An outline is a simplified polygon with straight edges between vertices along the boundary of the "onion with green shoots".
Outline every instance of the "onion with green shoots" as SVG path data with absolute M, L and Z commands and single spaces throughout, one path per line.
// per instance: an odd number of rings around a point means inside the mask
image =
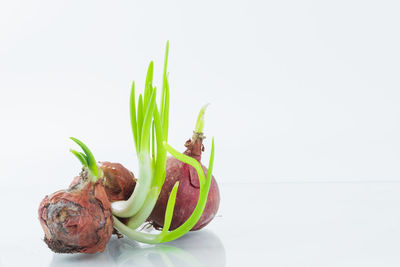
M 162 228 L 168 200 L 170 192 L 176 182 L 180 183 L 175 204 L 175 209 L 171 223 L 170 228 L 172 230 L 177 228 L 185 222 L 190 216 L 195 208 L 197 199 L 200 191 L 199 188 L 200 187 L 198 175 L 195 169 L 191 166 L 173 157 L 168 157 L 166 165 L 166 178 L 157 202 L 148 220 L 155 228 Z M 208 105 L 206 105 L 200 110 L 192 138 L 186 141 L 184 154 L 193 158 L 201 164 L 201 155 L 204 150 L 203 140 L 206 138 L 203 133 L 204 123 L 204 114 Z M 219 207 L 220 197 L 218 185 L 213 175 L 212 178 L 207 200 L 206 206 L 200 219 L 191 230 L 199 230 L 207 225 L 215 216 Z M 201 165 L 203 171 L 207 174 L 208 170 L 204 165 Z
M 111 162 L 106 161 L 104 162 L 99 162 L 98 167 L 103 173 L 104 178 L 102 181 L 102 183 L 105 188 L 108 200 L 111 201 L 125 200 L 129 198 L 133 191 L 135 187 L 136 183 L 136 179 L 133 173 L 126 168 L 122 164 Z M 77 175 L 72 182 L 69 187 L 73 187 L 73 186 L 78 183 L 81 177 Z M 78 152 L 74 151 L 72 152 L 75 154 Z
M 211 185 L 212 169 L 214 158 L 214 140 L 212 140 L 212 146 L 207 178 L 200 163 L 193 158 L 177 151 L 167 144 L 168 138 L 169 110 L 169 86 L 167 68 L 169 43 L 167 42 L 164 65 L 160 110 L 156 102 L 156 89 L 153 85 L 153 61 L 149 65 L 145 84 L 144 95 L 140 94 L 136 103 L 135 88 L 135 82 L 132 86 L 130 105 L 131 123 L 135 146 L 139 164 L 139 174 L 133 194 L 125 201 L 117 201 L 112 203 L 112 211 L 114 215 L 114 225 L 117 230 L 131 239 L 146 243 L 159 243 L 171 241 L 180 237 L 192 229 L 200 218 L 206 206 L 208 193 Z M 161 233 L 154 234 L 142 232 L 137 229 L 149 218 L 156 204 L 165 180 L 166 172 L 167 152 L 179 160 L 191 166 L 196 170 L 199 181 L 199 195 L 192 197 L 197 199 L 196 205 L 191 214 L 178 228 L 169 231 L 174 210 L 179 182 L 175 182 L 169 194 Z M 122 221 L 117 217 L 126 218 Z
M 214 138 L 212 142 L 208 172 L 192 154 L 178 152 L 168 144 L 169 104 L 169 88 L 167 68 L 169 43 L 167 41 L 165 56 L 160 106 L 157 105 L 156 98 L 157 88 L 153 86 L 153 62 L 150 62 L 147 73 L 144 92 L 136 99 L 134 81 L 132 85 L 130 101 L 130 113 L 133 136 L 139 167 L 137 178 L 120 164 L 104 162 L 98 166 L 91 151 L 79 140 L 72 138 L 82 149 L 84 153 L 71 150 L 83 166 L 82 173 L 76 177 L 68 189 L 59 191 L 45 198 L 39 206 L 39 218 L 45 233 L 45 241 L 53 251 L 63 253 L 92 253 L 103 251 L 113 231 L 113 226 L 121 233 L 136 241 L 153 244 L 171 241 L 183 236 L 197 224 L 205 209 L 210 188 L 214 188 L 213 184 L 212 171 L 214 159 Z M 168 193 L 162 226 L 162 230 L 156 234 L 140 231 L 139 227 L 146 223 L 156 204 L 166 178 L 167 152 L 183 163 L 192 168 L 192 173 L 196 173 L 198 189 L 192 197 L 195 204 L 192 208 L 189 215 L 177 227 L 173 220 L 175 204 L 181 202 L 177 197 L 180 181 L 175 181 Z M 203 118 L 198 122 L 203 125 Z M 167 194 L 164 187 L 163 195 Z
M 110 238 L 113 231 L 113 219 L 111 210 L 111 206 L 102 182 L 104 178 L 102 170 L 98 168 L 93 155 L 86 145 L 77 139 L 70 138 L 81 147 L 84 153 L 71 150 L 72 153 L 79 159 L 83 166 L 78 182 L 66 190 L 60 190 L 44 198 L 40 204 L 39 211 L 39 218 L 45 234 L 44 240 L 50 249 L 57 253 L 94 253 L 104 251 L 107 243 Z

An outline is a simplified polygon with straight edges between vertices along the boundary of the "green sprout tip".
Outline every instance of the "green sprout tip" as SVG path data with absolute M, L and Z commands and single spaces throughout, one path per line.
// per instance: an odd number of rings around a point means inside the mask
M 101 175 L 101 172 L 98 167 L 95 159 L 92 153 L 89 149 L 84 143 L 77 139 L 73 137 L 70 137 L 70 139 L 80 146 L 84 153 L 81 153 L 71 149 L 70 151 L 79 159 L 83 166 L 87 168 L 94 182 L 96 182 Z
M 204 128 L 204 115 L 206 110 L 209 105 L 210 104 L 205 104 L 201 109 L 198 115 L 194 132 L 197 133 L 202 133 Z

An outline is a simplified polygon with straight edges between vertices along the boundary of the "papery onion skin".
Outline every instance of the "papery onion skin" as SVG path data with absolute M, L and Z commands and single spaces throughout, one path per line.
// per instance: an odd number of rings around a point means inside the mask
M 86 253 L 91 254 L 104 251 L 113 231 L 113 220 L 111 206 L 106 193 L 102 184 L 102 178 L 94 183 L 88 179 L 87 172 L 83 171 L 81 175 L 78 183 L 66 190 L 60 190 L 44 198 L 40 204 L 39 209 L 39 219 L 45 234 L 44 241 L 53 252 L 60 253 Z
M 131 195 L 134 190 L 136 184 L 136 180 L 132 172 L 125 168 L 122 164 L 118 163 L 114 163 L 105 161 L 106 162 L 100 162 L 99 167 L 103 172 L 105 178 L 103 182 L 109 201 L 127 200 Z
M 123 166 L 122 164 L 105 161 L 103 162 L 99 162 L 98 166 L 100 170 L 102 170 L 104 178 L 102 183 L 105 188 L 106 193 L 109 201 L 114 202 L 112 201 L 126 200 L 129 198 L 134 190 L 136 183 L 136 179 L 133 173 Z M 79 182 L 81 176 L 76 176 L 70 185 L 70 188 Z

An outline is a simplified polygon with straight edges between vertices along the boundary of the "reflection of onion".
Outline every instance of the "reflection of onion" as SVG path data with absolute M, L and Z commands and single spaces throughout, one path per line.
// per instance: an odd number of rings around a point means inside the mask
M 68 267 L 72 266 L 76 267 L 105 266 L 115 266 L 113 261 L 107 253 L 98 253 L 96 254 L 54 254 L 51 262 L 49 267 L 59 267 L 68 266 Z
M 97 266 L 113 266 L 146 267 L 163 266 L 186 267 L 224 267 L 226 263 L 225 249 L 220 239 L 213 232 L 206 230 L 189 233 L 180 239 L 167 243 L 169 245 L 147 245 L 135 242 L 125 238 L 121 239 L 114 237 L 111 238 L 104 253 L 93 255 L 85 255 L 81 254 L 75 255 L 70 255 L 54 254 L 51 266 L 69 266 L 73 264 L 78 267 Z
M 142 267 L 151 266 L 171 266 L 194 267 L 198 267 L 202 266 L 206 267 L 224 267 L 226 263 L 225 249 L 220 239 L 211 231 L 204 230 L 202 231 L 189 233 L 181 238 L 177 240 L 167 243 L 169 245 L 158 245 L 152 246 L 140 244 L 126 239 L 118 240 L 113 238 L 109 241 L 107 252 L 111 254 L 118 266 L 138 266 Z
M 222 266 L 222 267 L 226 265 L 226 259 L 225 250 L 222 242 L 219 238 L 214 232 L 204 229 L 202 231 L 196 232 L 192 232 L 178 239 L 168 243 L 168 245 L 174 246 L 181 249 L 186 251 L 194 256 L 201 264 L 200 266 L 208 266 L 213 267 Z

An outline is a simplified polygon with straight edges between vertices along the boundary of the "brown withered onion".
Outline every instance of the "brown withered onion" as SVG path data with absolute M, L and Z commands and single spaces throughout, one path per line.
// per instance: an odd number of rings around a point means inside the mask
M 113 231 L 113 220 L 110 202 L 109 201 L 101 179 L 94 183 L 89 179 L 87 170 L 83 170 L 79 177 L 79 181 L 67 190 L 60 190 L 44 198 L 40 204 L 39 211 L 39 219 L 45 234 L 44 241 L 53 252 L 60 253 L 94 253 L 104 251 L 106 244 L 110 238 Z

